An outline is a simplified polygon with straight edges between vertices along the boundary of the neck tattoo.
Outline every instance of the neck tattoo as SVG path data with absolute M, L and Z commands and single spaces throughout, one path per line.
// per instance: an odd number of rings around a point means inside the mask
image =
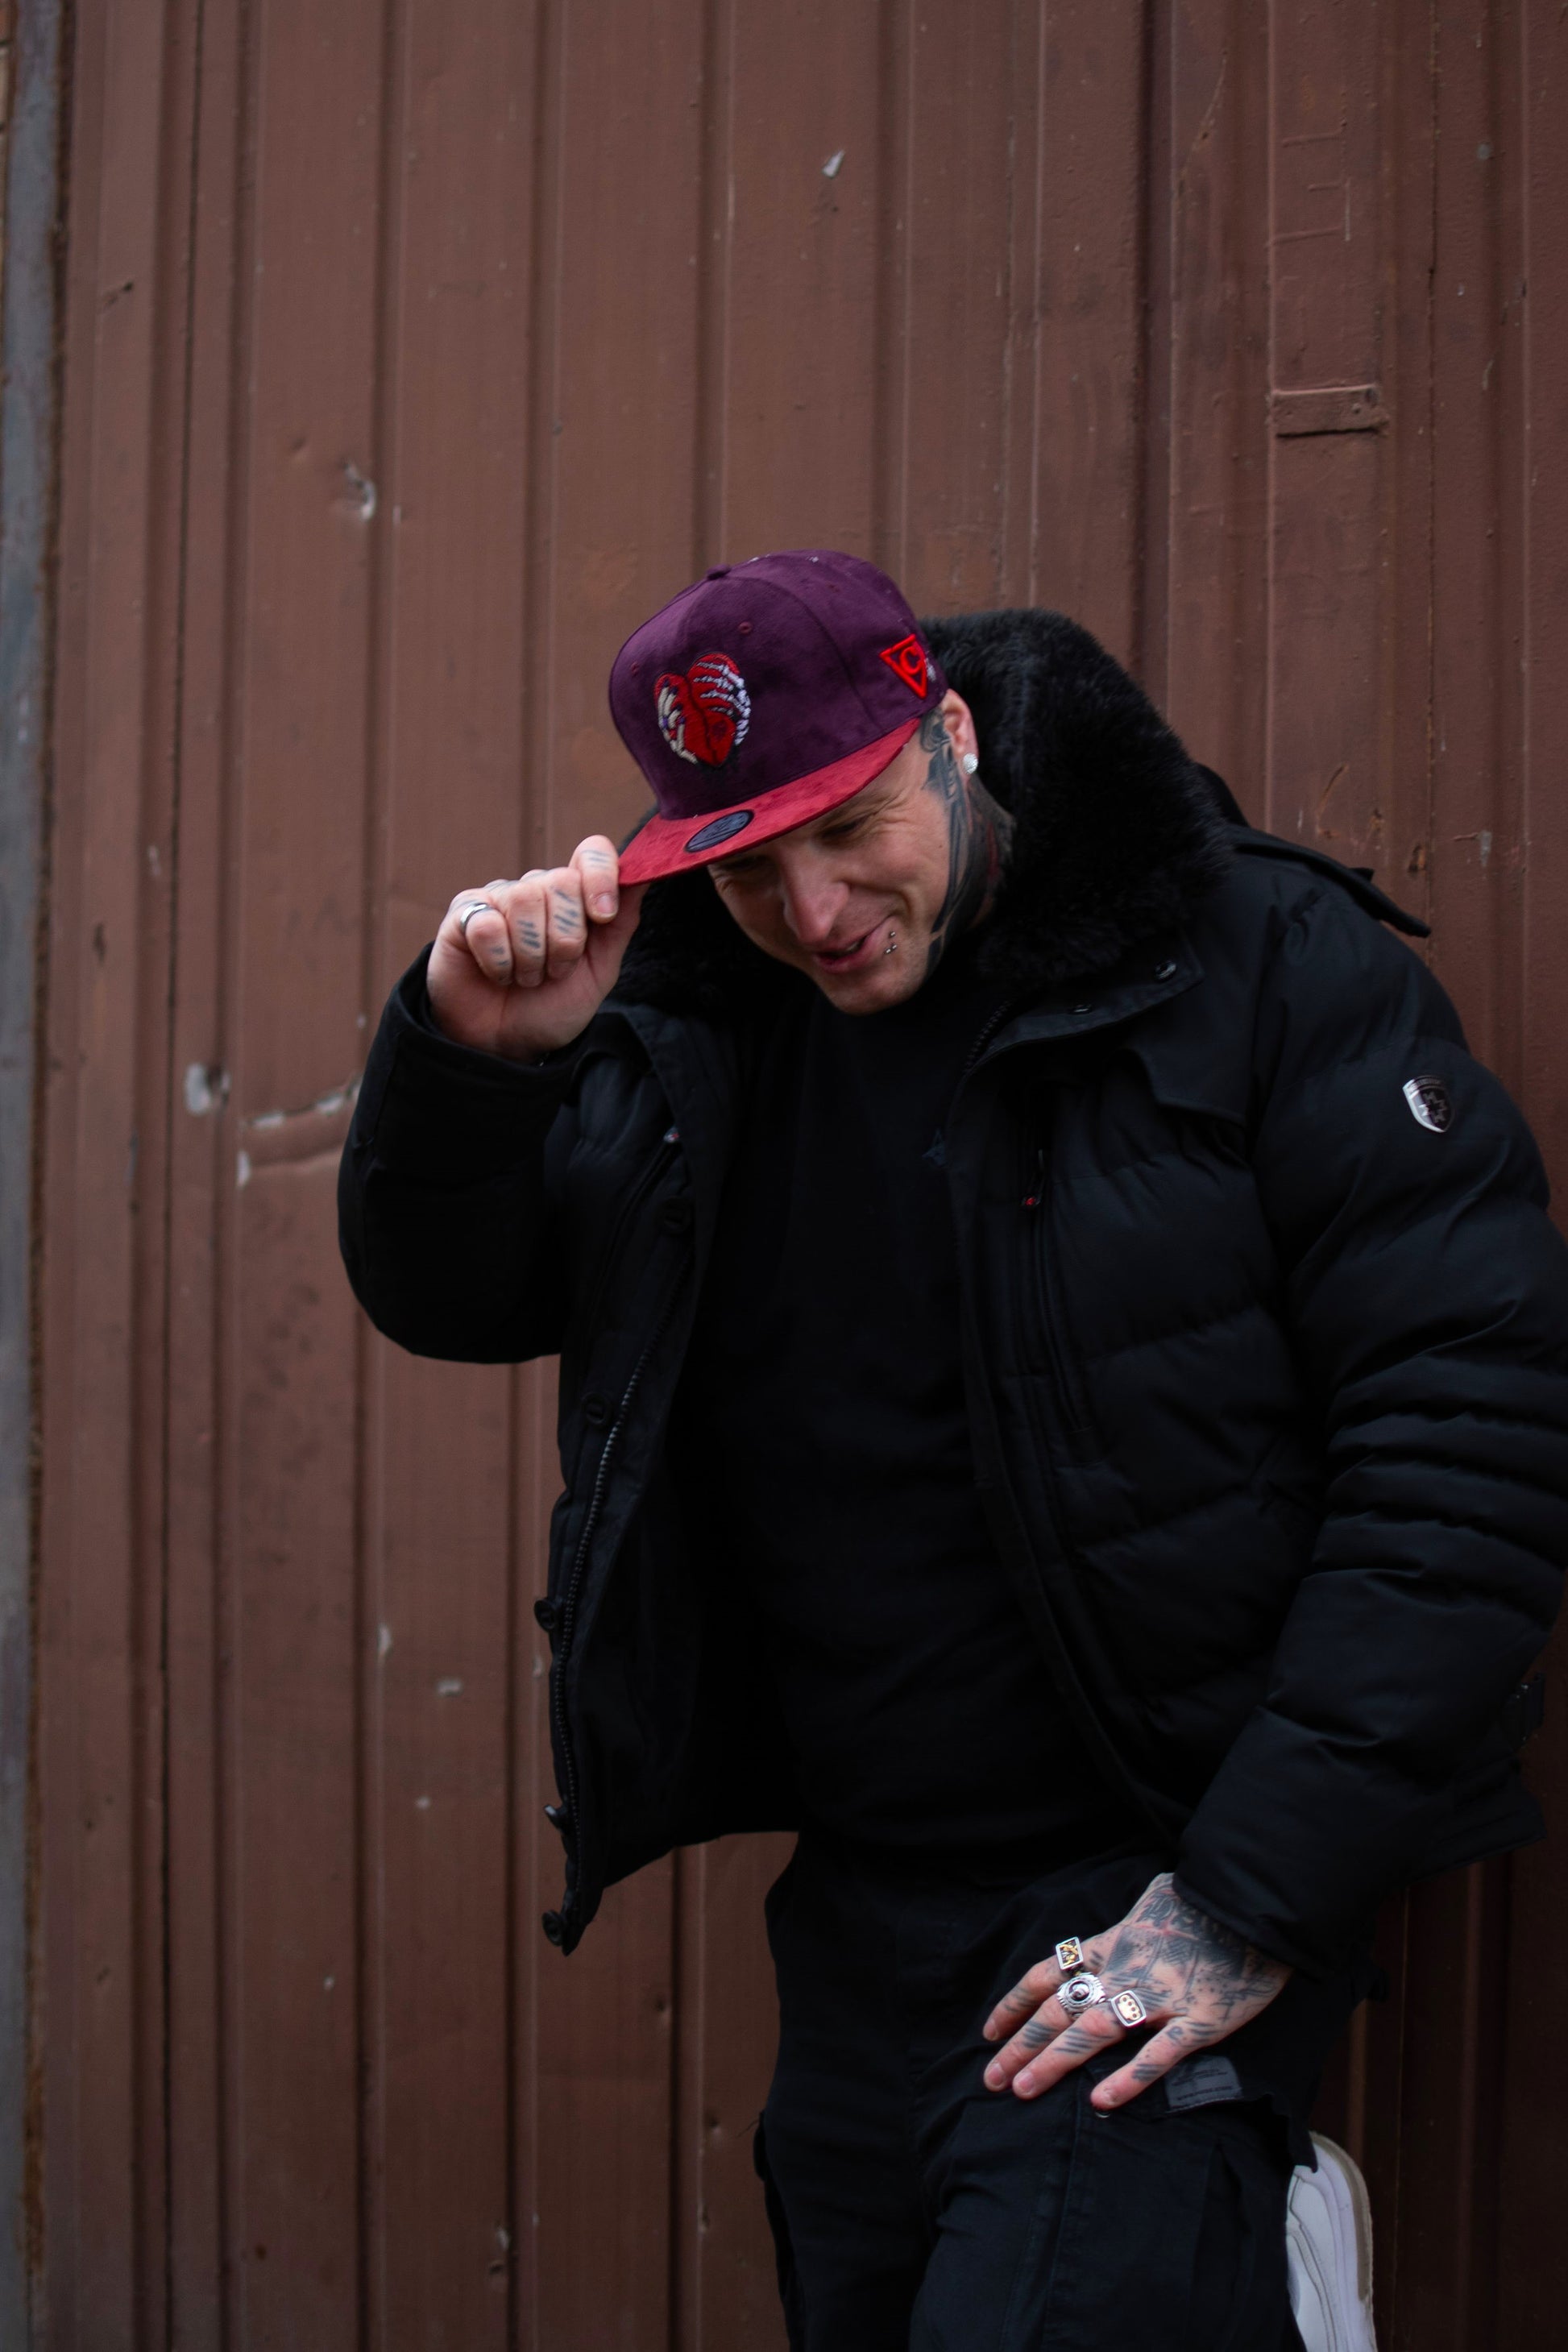
M 1004 870 L 1014 831 L 1014 819 L 993 797 L 977 776 L 965 776 L 954 753 L 940 711 L 931 711 L 921 723 L 920 740 L 929 758 L 925 788 L 938 795 L 946 814 L 949 845 L 949 872 L 945 893 L 932 927 L 927 962 L 928 978 L 949 946 L 989 914 Z

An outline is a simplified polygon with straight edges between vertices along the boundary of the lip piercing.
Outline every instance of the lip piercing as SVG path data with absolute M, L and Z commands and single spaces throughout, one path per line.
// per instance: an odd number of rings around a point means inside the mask
M 896 952 L 897 947 L 896 934 L 890 926 L 889 940 L 884 949 L 884 956 L 889 956 Z

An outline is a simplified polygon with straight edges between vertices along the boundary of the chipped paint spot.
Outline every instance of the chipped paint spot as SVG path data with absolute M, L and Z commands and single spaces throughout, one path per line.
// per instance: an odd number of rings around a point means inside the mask
M 435 1686 L 437 1695 L 441 1697 L 460 1695 L 464 1686 L 461 1679 L 455 1677 L 445 1677 L 437 1680 Z
M 377 1656 L 379 1661 L 384 1661 L 393 1647 L 393 1635 L 389 1625 L 384 1622 L 378 1626 L 377 1643 Z
M 252 1163 L 249 1154 L 242 1149 L 237 1154 L 237 1187 L 242 1189 L 250 1182 L 252 1172 Z
M 426 1811 L 430 1809 L 431 1800 L 428 1794 L 422 1794 L 415 1799 L 416 1810 Z
M 1484 872 L 1489 864 L 1492 847 L 1493 838 L 1492 831 L 1483 829 L 1479 835 L 1479 846 L 1481 867 Z
M 324 1990 L 330 1992 L 335 1988 L 335 1976 L 329 1974 L 323 1979 Z
M 230 1089 L 229 1074 L 220 1066 L 193 1063 L 185 1069 L 183 1090 L 185 1108 L 192 1116 L 204 1116 L 220 1109 L 227 1098 Z
M 374 516 L 377 503 L 377 488 L 374 480 L 363 475 L 352 462 L 344 461 L 343 474 L 351 494 L 356 504 L 360 519 L 368 523 Z
M 353 1105 L 361 1085 L 361 1075 L 357 1073 L 347 1081 L 299 1108 L 275 1108 L 247 1116 L 241 1122 L 245 1128 L 264 1130 L 276 1129 L 290 1118 L 312 1116 L 330 1116 Z
M 843 165 L 847 151 L 841 150 L 837 152 L 822 165 L 823 176 L 830 180 L 837 176 Z

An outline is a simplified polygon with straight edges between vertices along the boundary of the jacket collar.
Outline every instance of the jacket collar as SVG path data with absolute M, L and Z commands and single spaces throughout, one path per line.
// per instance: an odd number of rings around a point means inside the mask
M 1150 944 L 1173 939 L 1230 865 L 1229 825 L 1241 815 L 1218 780 L 1194 763 L 1134 679 L 1079 625 L 1053 611 L 1017 609 L 930 620 L 921 625 L 950 682 L 974 711 L 985 783 L 1016 820 L 1010 866 L 980 947 L 980 971 L 1027 995 L 1065 990 L 1125 966 Z M 650 885 L 615 998 L 731 1024 L 759 1007 L 789 975 L 746 940 L 723 908 L 706 874 L 699 871 Z

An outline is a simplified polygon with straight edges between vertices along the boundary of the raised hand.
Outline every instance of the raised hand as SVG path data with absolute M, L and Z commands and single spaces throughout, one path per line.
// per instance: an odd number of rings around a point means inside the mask
M 1095 2086 L 1090 2102 L 1101 2111 L 1123 2105 L 1169 2072 L 1182 2059 L 1225 2039 L 1277 1997 L 1292 1972 L 1176 1895 L 1170 1873 L 1156 1877 L 1126 1919 L 1082 1946 L 1082 1968 L 1101 1980 L 1108 1995 L 1134 1992 L 1156 2030 L 1124 2065 Z M 1068 1975 L 1053 1958 L 1034 1969 L 998 2003 L 983 2029 L 988 2042 L 1010 2038 L 984 2072 L 987 2086 L 1027 2097 L 1039 2095 L 1084 2061 L 1127 2037 L 1108 2001 L 1071 2016 L 1055 1995 Z
M 430 1004 L 438 1027 L 454 1041 L 513 1060 L 531 1061 L 580 1035 L 615 983 L 637 918 L 644 886 L 620 888 L 616 851 L 607 837 L 595 835 L 580 843 L 568 865 L 461 891 L 452 901 L 432 948 L 426 978 Z

